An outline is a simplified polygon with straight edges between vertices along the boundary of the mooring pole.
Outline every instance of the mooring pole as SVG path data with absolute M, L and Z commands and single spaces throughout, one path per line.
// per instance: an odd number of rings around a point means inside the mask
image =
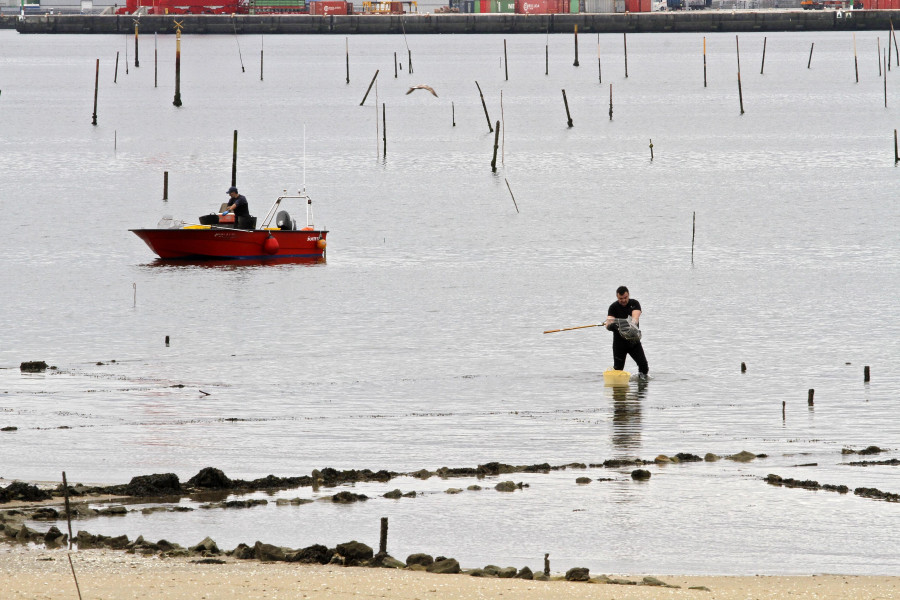
M 238 140 L 238 130 L 234 130 L 233 135 L 233 156 L 232 161 L 231 184 L 232 187 L 236 187 L 236 176 L 237 162 Z
M 363 106 L 373 86 L 380 71 L 377 69 L 374 75 L 360 104 L 360 106 Z
M 573 126 L 573 122 L 571 117 L 567 100 L 566 95 L 565 89 L 562 89 L 562 94 L 564 102 L 567 118 L 567 126 L 571 129 Z
M 97 104 L 98 96 L 99 74 L 99 57 L 96 61 L 95 78 L 94 99 L 92 121 L 92 125 L 97 125 Z
M 158 87 L 158 41 L 157 34 L 158 33 L 154 32 L 154 88 Z
M 613 87 L 611 83 L 609 86 L 609 120 L 613 120 Z
M 814 43 L 815 42 L 811 43 L 811 47 L 809 56 L 808 65 L 808 69 L 810 69 L 812 56 L 813 56 Z
M 487 123 L 489 127 L 489 132 L 493 132 L 494 130 L 491 124 L 488 112 L 482 91 L 477 81 L 475 81 L 476 85 L 478 89 Z
M 395 53 L 394 51 L 394 62 L 395 78 L 398 78 L 397 56 L 397 55 L 396 51 Z
M 507 44 L 507 40 L 505 39 L 503 40 L 504 52 L 504 58 L 505 80 L 509 81 L 508 80 L 508 65 Z
M 736 37 L 737 63 L 738 68 L 737 73 L 737 78 L 739 94 L 740 114 L 743 115 L 744 111 L 742 95 L 741 76 L 740 68 L 739 45 L 739 40 L 737 34 Z
M 627 48 L 627 33 L 623 33 L 624 58 L 625 78 L 629 77 L 628 76 L 628 71 Z
M 576 23 L 574 26 L 574 61 L 573 66 L 577 67 L 579 66 L 578 51 L 578 26 Z
M 346 69 L 346 83 L 349 84 L 350 82 L 349 59 L 349 38 L 345 38 L 345 47 Z
M 703 75 L 704 87 L 707 87 L 707 68 L 706 45 L 706 38 L 704 35 L 703 42 Z
M 119 51 L 117 51 L 116 55 L 116 59 L 114 75 L 114 83 L 117 83 L 117 76 L 119 60 Z
M 139 21 L 134 19 L 135 29 L 135 40 L 134 38 L 135 46 L 134 48 L 135 52 L 135 63 L 134 65 L 137 69 L 139 66 Z
M 762 75 L 764 72 L 764 65 L 765 59 L 766 45 L 767 39 L 768 38 L 764 37 L 764 45 L 763 49 L 760 74 Z
M 899 162 L 900 162 L 900 153 L 898 153 L 898 132 L 896 128 L 894 131 L 894 142 L 895 160 L 895 164 Z
M 857 83 L 859 82 L 858 67 L 858 62 L 857 47 L 856 42 L 855 33 L 853 34 L 854 56 L 854 62 L 856 82 Z
M 178 107 L 182 106 L 182 103 L 180 91 L 180 62 L 181 54 L 180 50 L 181 32 L 183 22 L 174 21 L 174 25 L 176 29 L 176 47 L 175 70 L 175 93 L 173 103 L 174 106 Z
M 164 171 L 164 181 L 163 200 L 166 201 L 168 200 L 168 189 L 169 177 L 169 173 L 168 171 Z
M 386 554 L 387 552 L 388 523 L 388 517 L 382 517 L 381 520 L 380 538 L 379 545 L 379 554 Z
M 600 40 L 600 36 L 598 32 L 597 52 L 598 64 L 598 83 L 602 84 L 602 70 L 601 59 Z
M 493 150 L 493 157 L 491 162 L 492 172 L 496 172 L 496 161 L 499 142 L 500 125 L 500 121 L 497 121 L 496 128 L 494 131 L 495 135 Z
M 385 103 L 382 103 L 382 124 L 383 146 L 383 157 L 386 157 L 386 150 L 387 146 L 386 137 L 386 112 Z

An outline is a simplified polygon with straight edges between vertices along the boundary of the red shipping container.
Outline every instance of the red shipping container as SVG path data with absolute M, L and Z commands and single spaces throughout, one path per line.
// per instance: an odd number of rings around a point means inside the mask
M 516 0 L 516 13 L 521 14 L 544 14 L 569 13 L 569 0 Z
M 348 3 L 343 0 L 318 0 L 309 3 L 310 11 L 309 9 L 310 15 L 321 15 L 325 16 L 334 14 L 341 15 L 348 15 Z
M 480 12 L 483 13 L 490 13 L 490 7 L 491 3 L 490 0 L 480 0 Z

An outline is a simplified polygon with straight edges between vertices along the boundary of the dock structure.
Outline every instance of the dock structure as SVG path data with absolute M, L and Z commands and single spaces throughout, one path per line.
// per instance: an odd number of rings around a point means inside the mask
M 307 15 L 303 14 L 265 15 L 145 15 L 141 17 L 141 31 L 148 33 L 173 33 L 173 18 L 183 20 L 185 29 L 193 34 L 386 34 L 528 34 L 571 33 L 576 26 L 581 33 L 722 32 L 833 31 L 890 30 L 893 10 L 815 11 L 785 10 L 707 11 L 684 11 L 637 13 L 525 14 L 498 13 L 484 14 L 461 14 L 457 13 L 386 15 Z M 133 18 L 129 15 L 85 15 L 47 14 L 13 18 L 18 33 L 42 34 L 121 34 L 133 31 Z M 13 22 L 0 23 L 9 27 Z

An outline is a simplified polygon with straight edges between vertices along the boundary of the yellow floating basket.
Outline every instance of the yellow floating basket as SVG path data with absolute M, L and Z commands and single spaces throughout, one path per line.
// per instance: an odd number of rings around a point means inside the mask
M 185 227 L 184 225 L 184 229 L 210 229 L 210 225 L 186 225 Z
M 604 384 L 608 386 L 628 386 L 631 375 L 628 371 L 608 369 L 609 370 L 604 371 Z

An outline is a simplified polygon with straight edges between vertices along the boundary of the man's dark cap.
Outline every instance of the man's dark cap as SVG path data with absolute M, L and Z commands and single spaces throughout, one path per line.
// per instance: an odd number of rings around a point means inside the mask
M 230 187 L 226 193 L 228 194 L 233 193 L 238 193 L 238 189 L 236 187 L 232 186 L 233 187 Z

